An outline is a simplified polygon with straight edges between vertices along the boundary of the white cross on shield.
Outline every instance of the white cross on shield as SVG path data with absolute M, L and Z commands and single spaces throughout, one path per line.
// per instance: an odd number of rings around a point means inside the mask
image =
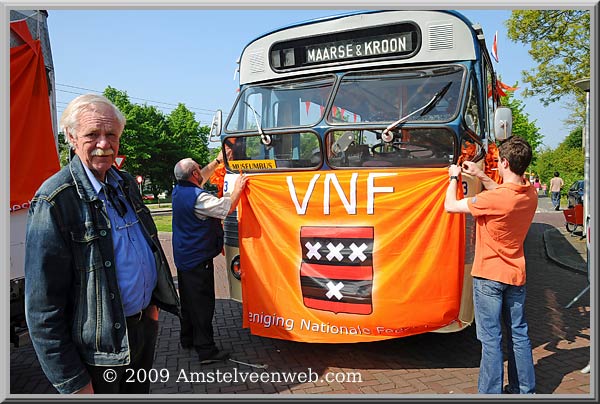
M 329 290 L 326 294 L 327 298 L 332 299 L 332 297 L 336 297 L 339 301 L 340 300 L 344 297 L 340 291 L 344 286 L 345 285 L 341 282 L 337 282 L 339 283 L 335 284 L 331 281 L 329 281 L 326 286 Z

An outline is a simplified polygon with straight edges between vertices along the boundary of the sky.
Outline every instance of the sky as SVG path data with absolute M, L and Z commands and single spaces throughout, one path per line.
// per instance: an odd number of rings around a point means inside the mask
M 234 74 L 237 66 L 236 62 L 247 43 L 270 30 L 309 19 L 345 13 L 352 10 L 320 10 L 312 9 L 292 10 L 258 9 L 249 10 L 231 9 L 219 10 L 197 9 L 193 10 L 48 10 L 48 24 L 55 72 L 58 112 L 59 116 L 69 102 L 79 94 L 90 92 L 101 92 L 108 86 L 127 92 L 132 103 L 155 105 L 167 114 L 180 102 L 193 112 L 202 125 L 209 125 L 216 110 L 221 109 L 226 116 L 236 99 L 239 77 Z M 521 94 L 524 87 L 521 72 L 535 67 L 524 45 L 511 42 L 507 37 L 504 23 L 510 16 L 510 9 L 500 10 L 459 10 L 473 22 L 481 24 L 489 50 L 497 30 L 499 63 L 494 62 L 494 67 L 504 83 L 512 86 L 518 82 L 520 87 L 514 95 L 525 102 L 525 111 L 536 124 L 544 136 L 543 145 L 554 149 L 569 133 L 563 122 L 567 117 L 566 98 L 545 108 L 536 97 L 523 98 Z

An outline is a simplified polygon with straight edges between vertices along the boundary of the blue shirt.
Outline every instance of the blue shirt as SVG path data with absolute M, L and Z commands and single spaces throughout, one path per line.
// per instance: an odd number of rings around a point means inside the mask
M 116 189 L 120 199 L 126 204 L 127 211 L 124 217 L 120 216 L 115 208 L 105 195 L 104 186 L 96 178 L 88 168 L 82 164 L 91 182 L 99 197 L 104 203 L 111 225 L 111 233 L 113 242 L 117 279 L 125 316 L 129 316 L 137 313 L 148 306 L 157 281 L 156 263 L 151 249 L 143 233 L 144 231 L 133 209 L 125 197 L 122 188 L 123 179 L 115 175 L 109 170 L 106 175 L 106 181 Z

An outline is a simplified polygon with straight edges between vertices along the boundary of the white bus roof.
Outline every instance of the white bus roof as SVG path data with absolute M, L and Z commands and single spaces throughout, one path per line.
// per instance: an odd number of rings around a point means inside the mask
M 320 64 L 295 69 L 275 71 L 269 63 L 269 54 L 272 46 L 277 43 L 328 34 L 337 34 L 362 28 L 383 26 L 405 22 L 409 22 L 417 24 L 421 32 L 420 50 L 409 58 L 399 59 L 357 60 L 344 62 L 344 70 L 377 66 L 454 61 L 461 60 L 474 60 L 476 56 L 475 43 L 476 39 L 467 19 L 457 13 L 449 11 L 369 11 L 322 18 L 297 24 L 270 32 L 249 43 L 243 51 L 240 60 L 240 85 L 280 79 L 302 75 L 340 70 L 339 63 Z

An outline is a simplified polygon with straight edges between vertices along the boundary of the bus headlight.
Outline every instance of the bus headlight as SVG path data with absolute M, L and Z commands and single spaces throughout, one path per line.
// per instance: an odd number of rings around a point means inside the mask
M 237 255 L 232 259 L 230 266 L 230 270 L 232 274 L 236 279 L 241 280 L 241 272 L 240 257 L 241 256 Z

